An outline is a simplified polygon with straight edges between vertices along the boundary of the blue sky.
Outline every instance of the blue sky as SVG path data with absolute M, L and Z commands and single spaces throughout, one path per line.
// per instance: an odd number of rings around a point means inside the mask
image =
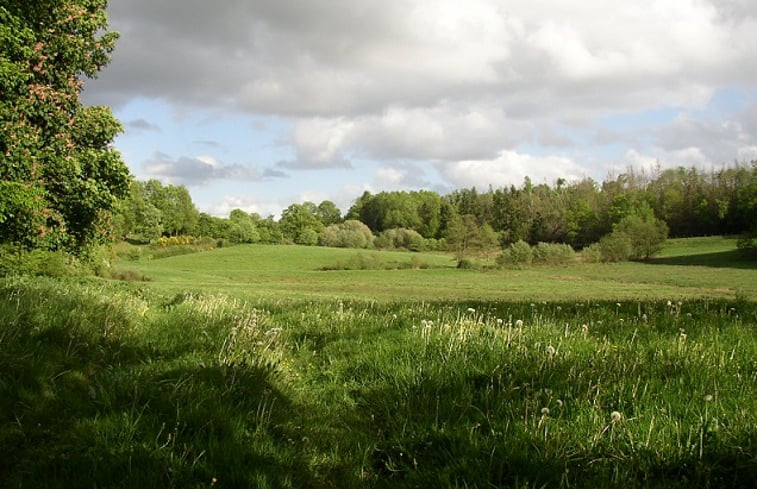
M 629 168 L 691 166 L 710 168 L 757 158 L 757 63 L 753 63 L 753 48 L 757 43 L 757 4 L 750 0 L 648 0 L 638 1 L 578 0 L 568 3 L 548 0 L 394 0 L 387 2 L 332 0 L 325 2 L 274 0 L 208 2 L 199 0 L 110 0 L 111 27 L 122 34 L 110 65 L 84 88 L 84 103 L 110 105 L 126 129 L 114 143 L 137 178 L 187 185 L 199 210 L 224 217 L 234 208 L 274 216 L 292 202 L 332 200 L 344 210 L 364 191 L 430 189 L 444 193 L 457 188 L 519 185 L 527 175 L 535 182 L 553 183 L 557 178 L 603 178 Z

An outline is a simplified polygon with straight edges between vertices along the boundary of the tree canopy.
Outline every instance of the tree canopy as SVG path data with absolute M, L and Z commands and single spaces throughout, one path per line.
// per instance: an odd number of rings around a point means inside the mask
M 130 172 L 111 143 L 122 127 L 107 107 L 87 107 L 80 102 L 82 78 L 93 77 L 107 64 L 117 38 L 117 33 L 107 31 L 106 0 L 4 0 L 0 6 L 0 226 L 0 243 L 11 243 L 27 247 L 79 251 L 106 235 L 109 215 L 119 199 L 129 192 Z

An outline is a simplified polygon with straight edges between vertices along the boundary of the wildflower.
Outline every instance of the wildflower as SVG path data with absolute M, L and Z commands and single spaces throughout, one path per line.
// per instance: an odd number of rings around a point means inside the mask
M 624 319 L 622 318 L 620 318 L 619 321 L 621 324 L 624 323 Z
M 713 401 L 714 397 L 710 394 L 708 394 L 704 396 L 704 400 L 705 402 L 709 402 Z
M 617 308 L 621 307 L 621 303 L 616 303 L 616 307 L 619 307 Z
M 616 411 L 613 411 L 610 416 L 612 423 L 617 422 L 621 420 L 623 416 L 620 412 Z
M 546 349 L 546 353 L 550 356 L 551 356 L 555 355 L 556 351 L 554 347 L 552 345 L 548 345 Z
M 541 410 L 541 414 L 544 416 L 548 416 L 550 413 L 550 411 L 548 407 L 543 407 Z
M 581 328 L 584 333 L 588 333 L 589 329 L 588 325 L 587 324 L 583 324 L 581 327 Z
M 669 307 L 672 307 L 672 303 L 669 299 L 666 304 L 668 308 Z
M 523 321 L 519 319 L 517 321 L 516 319 L 515 326 L 517 328 L 521 328 L 523 325 Z
M 497 325 L 501 326 L 503 324 L 503 320 L 501 318 L 497 318 L 496 322 L 497 324 Z

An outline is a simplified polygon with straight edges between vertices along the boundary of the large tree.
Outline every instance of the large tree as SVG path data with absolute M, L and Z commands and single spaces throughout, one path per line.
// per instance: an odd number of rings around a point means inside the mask
M 93 78 L 107 63 L 118 34 L 107 31 L 106 0 L 1 0 L 0 5 L 0 243 L 10 243 L 33 247 L 79 251 L 106 235 L 109 215 L 118 198 L 127 194 L 129 187 L 129 171 L 111 144 L 122 127 L 107 107 L 84 107 L 79 97 L 83 78 Z

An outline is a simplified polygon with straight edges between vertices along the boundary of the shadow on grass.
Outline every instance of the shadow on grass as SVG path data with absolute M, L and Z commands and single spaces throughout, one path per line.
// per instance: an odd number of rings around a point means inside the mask
M 655 257 L 643 263 L 653 265 L 703 266 L 717 268 L 757 269 L 757 260 L 745 259 L 738 249 L 729 251 L 680 256 L 664 257 Z
M 160 348 L 156 345 L 141 346 L 128 338 L 105 335 L 91 323 L 98 309 L 108 307 L 82 303 L 77 295 L 46 296 L 47 313 L 41 313 L 38 290 L 0 291 L 0 315 L 6 316 L 0 327 L 0 487 L 212 487 L 217 480 L 217 487 L 307 487 L 315 485 L 307 460 L 295 444 L 298 407 L 280 387 L 271 368 L 257 365 L 224 365 L 190 348 Z M 78 307 L 94 310 L 85 320 L 77 321 L 74 314 L 55 314 L 50 312 Z M 19 298 L 18 308 L 10 299 Z

